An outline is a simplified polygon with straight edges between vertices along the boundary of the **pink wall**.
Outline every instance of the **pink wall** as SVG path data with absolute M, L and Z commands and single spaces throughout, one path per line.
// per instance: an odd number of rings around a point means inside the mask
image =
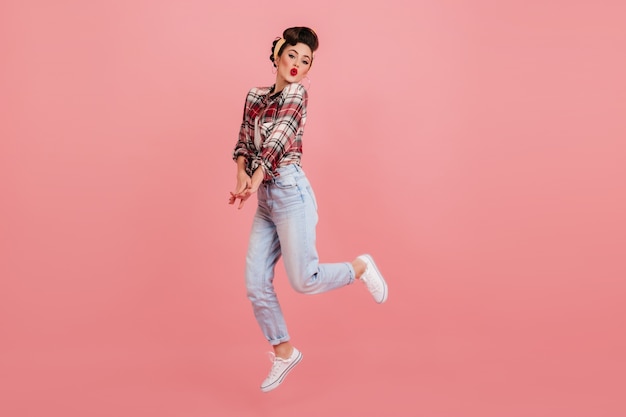
M 374 416 L 623 416 L 625 379 L 626 203 L 626 58 L 625 2 L 615 1 L 510 1 L 258 2 L 140 1 L 9 1 L 0 4 L 0 390 L 0 416 L 43 416 L 347 415 L 346 409 Z M 324 261 L 341 261 L 365 251 L 375 255 L 391 286 L 388 305 L 375 306 L 357 289 L 308 298 L 291 292 L 279 268 L 278 287 L 295 339 L 308 358 L 276 395 L 260 396 L 257 386 L 267 369 L 261 353 L 267 347 L 255 324 L 243 285 L 243 263 L 253 204 L 238 212 L 226 204 L 236 168 L 230 159 L 248 87 L 271 84 L 270 41 L 291 25 L 309 25 L 319 33 L 321 45 L 312 71 L 304 163 L 320 202 L 319 251 Z

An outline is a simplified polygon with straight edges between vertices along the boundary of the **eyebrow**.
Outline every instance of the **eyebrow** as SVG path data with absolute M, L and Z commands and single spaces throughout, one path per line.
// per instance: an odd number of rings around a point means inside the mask
M 289 49 L 289 52 L 294 52 L 299 55 L 298 52 L 294 49 Z M 308 55 L 303 55 L 303 57 L 311 59 Z

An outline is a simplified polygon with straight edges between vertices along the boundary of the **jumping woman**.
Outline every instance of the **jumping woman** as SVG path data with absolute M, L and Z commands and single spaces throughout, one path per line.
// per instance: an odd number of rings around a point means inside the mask
M 237 165 L 236 188 L 230 193 L 229 204 L 237 204 L 240 210 L 251 195 L 257 194 L 258 203 L 249 238 L 245 275 L 247 292 L 257 321 L 264 335 L 273 348 L 271 371 L 260 387 L 265 393 L 278 387 L 287 375 L 302 359 L 302 353 L 292 345 L 280 305 L 273 285 L 275 265 L 281 256 L 291 285 L 298 293 L 317 294 L 349 285 L 356 281 L 363 282 L 377 303 L 385 302 L 388 295 L 387 285 L 370 254 L 359 255 L 351 262 L 320 264 L 316 247 L 317 202 L 312 188 L 301 166 L 302 142 L 307 112 L 307 92 L 300 82 L 309 73 L 318 45 L 318 37 L 312 29 L 305 27 L 293 27 L 285 30 L 282 37 L 273 42 L 270 59 L 276 69 L 275 83 L 271 87 L 252 88 L 247 95 L 239 137 L 233 153 Z

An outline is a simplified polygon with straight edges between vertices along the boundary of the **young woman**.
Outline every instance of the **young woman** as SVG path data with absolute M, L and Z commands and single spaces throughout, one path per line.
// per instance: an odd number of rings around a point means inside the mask
M 258 203 L 250 234 L 245 273 L 247 292 L 260 328 L 273 348 L 271 355 L 273 364 L 269 374 L 261 385 L 261 390 L 267 392 L 279 386 L 290 370 L 302 360 L 302 354 L 292 345 L 273 285 L 274 268 L 281 255 L 291 285 L 297 292 L 309 294 L 321 293 L 351 284 L 356 280 L 363 282 L 378 304 L 385 302 L 388 294 L 387 285 L 370 255 L 360 255 L 351 262 L 320 264 L 315 243 L 317 217 L 317 203 L 311 186 L 301 167 L 302 139 L 307 113 L 307 92 L 300 83 L 310 70 L 319 42 L 314 30 L 305 27 L 294 27 L 285 30 L 282 38 L 274 41 L 270 58 L 276 70 L 275 84 L 270 87 L 252 88 L 247 96 L 239 137 L 232 156 L 237 164 L 236 189 L 230 193 L 229 204 L 235 204 L 239 199 L 238 208 L 242 208 L 252 194 L 257 194 Z

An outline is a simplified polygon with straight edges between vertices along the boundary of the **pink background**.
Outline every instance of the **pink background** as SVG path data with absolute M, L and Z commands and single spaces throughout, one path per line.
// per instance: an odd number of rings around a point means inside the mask
M 123 0 L 97 1 L 8 1 L 0 3 L 0 415 L 8 417 L 45 416 L 274 416 L 625 416 L 626 376 L 626 160 L 625 3 L 621 1 L 408 1 L 224 2 Z M 269 349 L 254 320 L 243 283 L 244 256 L 254 204 L 239 212 L 226 204 L 236 173 L 231 158 L 247 89 L 274 81 L 268 56 L 273 38 L 292 25 L 310 25 L 319 33 L 321 44 L 312 71 L 304 166 L 320 200 L 319 251 L 324 261 L 349 260 L 361 252 L 373 253 L 390 284 L 389 303 L 376 306 L 363 288 L 348 288 L 320 296 L 303 296 L 289 289 L 281 266 L 278 271 L 278 288 L 294 341 L 306 358 L 278 391 L 263 395 L 257 388 L 269 368 L 264 352 Z

